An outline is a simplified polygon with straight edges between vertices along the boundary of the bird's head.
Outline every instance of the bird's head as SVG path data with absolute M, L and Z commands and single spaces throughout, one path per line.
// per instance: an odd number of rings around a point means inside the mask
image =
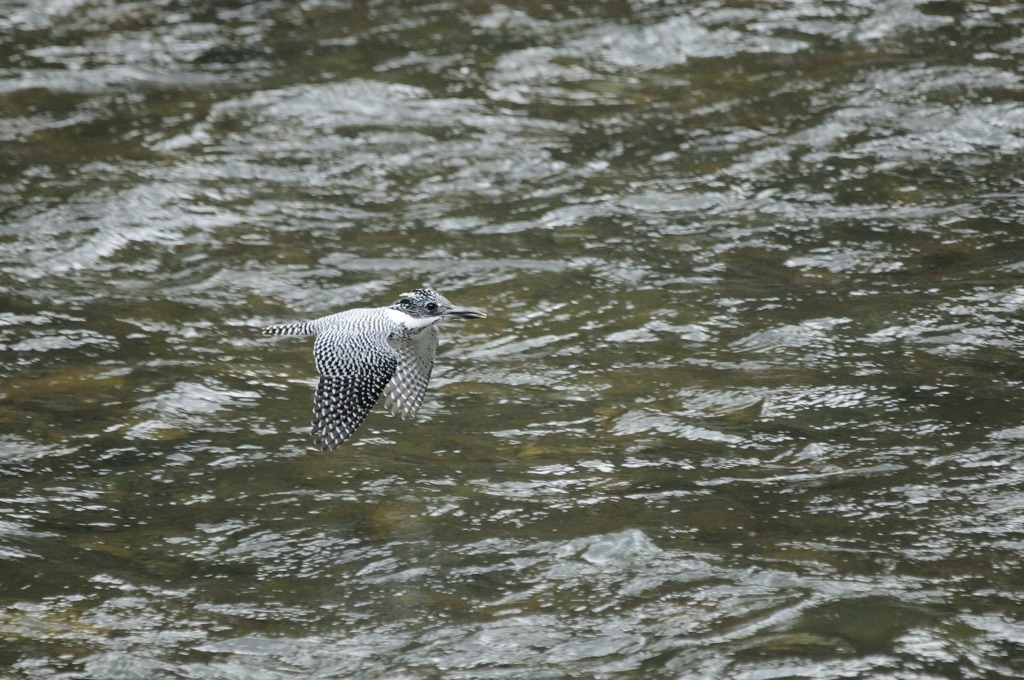
M 486 318 L 486 313 L 479 309 L 456 306 L 442 295 L 430 289 L 416 289 L 401 296 L 391 307 L 392 308 L 403 312 L 414 318 L 424 319 L 428 318 L 449 319 L 465 319 Z

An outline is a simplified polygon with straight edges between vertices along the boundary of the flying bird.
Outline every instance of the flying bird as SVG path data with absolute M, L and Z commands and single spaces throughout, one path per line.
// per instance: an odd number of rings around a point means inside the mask
M 406 419 L 414 417 L 421 406 L 434 362 L 439 333 L 436 323 L 451 319 L 475 319 L 487 317 L 482 310 L 456 306 L 441 294 L 426 288 L 405 293 L 393 304 L 387 307 L 351 309 L 309 321 L 269 326 L 263 329 L 264 335 L 287 335 L 314 336 L 314 361 L 320 376 L 315 394 L 312 435 L 319 450 L 330 450 L 338 447 L 352 436 L 383 393 L 386 405 L 392 414 Z

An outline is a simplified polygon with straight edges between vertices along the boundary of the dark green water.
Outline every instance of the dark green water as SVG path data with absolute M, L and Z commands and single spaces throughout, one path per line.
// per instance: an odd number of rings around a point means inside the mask
M 725 678 L 1012 678 L 1024 675 L 1024 41 L 1024 2 L 747 2 L 431 3 L 303 2 L 210 3 L 66 1 L 1 3 L 0 48 L 0 670 L 9 678 Z M 309 340 L 261 337 L 260 327 L 383 303 L 425 283 L 490 317 L 446 328 L 427 401 L 415 423 L 372 412 L 353 442 L 333 454 L 316 452 L 308 434 L 314 372 Z

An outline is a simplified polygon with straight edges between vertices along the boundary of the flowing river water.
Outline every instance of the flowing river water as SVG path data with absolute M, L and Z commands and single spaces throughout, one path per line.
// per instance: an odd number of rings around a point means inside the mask
M 970 0 L 486 2 L 4 0 L 0 18 L 0 676 L 19 679 L 550 678 L 1016 678 L 1024 666 L 1024 3 Z M 309 339 L 262 337 L 262 326 L 381 304 L 425 283 L 489 317 L 446 326 L 421 417 L 405 422 L 378 408 L 340 451 L 317 452 L 308 433 L 315 373 Z

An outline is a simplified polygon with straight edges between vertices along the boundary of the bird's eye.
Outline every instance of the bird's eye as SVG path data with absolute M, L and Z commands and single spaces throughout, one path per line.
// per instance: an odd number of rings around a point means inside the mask
M 438 307 L 437 303 L 433 302 L 429 302 L 428 304 L 427 302 L 426 308 L 429 312 L 433 312 L 437 311 Z

